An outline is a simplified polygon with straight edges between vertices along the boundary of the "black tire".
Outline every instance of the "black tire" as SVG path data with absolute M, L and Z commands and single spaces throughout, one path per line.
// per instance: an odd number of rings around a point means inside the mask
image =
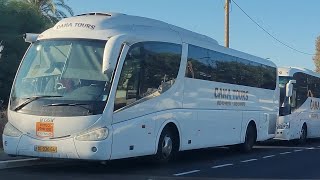
M 248 127 L 247 127 L 245 139 L 245 142 L 239 145 L 238 147 L 240 151 L 246 153 L 250 152 L 253 148 L 253 147 L 256 142 L 257 135 L 255 126 L 254 125 L 250 123 Z
M 307 126 L 308 125 L 304 124 L 303 125 L 300 132 L 300 138 L 297 140 L 296 141 L 297 144 L 302 145 L 306 144 L 307 140 Z
M 164 128 L 160 136 L 158 146 L 156 157 L 156 161 L 160 163 L 165 163 L 175 159 L 178 152 L 179 147 L 178 140 L 178 136 L 173 132 L 176 132 L 170 129 L 172 128 L 167 127 L 165 128 Z

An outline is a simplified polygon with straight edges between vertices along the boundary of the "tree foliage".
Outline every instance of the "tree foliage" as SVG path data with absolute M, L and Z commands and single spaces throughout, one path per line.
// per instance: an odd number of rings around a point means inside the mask
M 72 16 L 74 15 L 72 8 L 70 6 L 66 5 L 64 0 L 24 0 L 28 3 L 35 6 L 41 11 L 44 16 L 52 22 L 57 22 L 55 21 L 60 20 L 67 17 L 67 13 L 68 14 Z
M 35 33 L 39 33 L 53 25 L 47 19 L 43 17 L 41 13 L 36 6 L 31 5 L 25 2 L 21 1 L 0 0 L 0 40 L 4 46 L 0 60 L 0 98 L 7 102 L 11 88 L 14 77 L 21 60 L 29 44 L 25 43 L 23 39 L 23 34 L 30 32 Z
M 316 70 L 315 71 L 319 73 L 320 73 L 320 35 L 318 38 L 317 36 L 315 47 L 316 45 L 316 52 L 314 57 L 313 58 L 314 63 L 316 67 Z

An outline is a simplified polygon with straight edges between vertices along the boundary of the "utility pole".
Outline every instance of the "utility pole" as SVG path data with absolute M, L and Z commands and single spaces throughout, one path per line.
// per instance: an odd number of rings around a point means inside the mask
M 230 0 L 225 0 L 225 47 L 229 48 L 229 6 Z

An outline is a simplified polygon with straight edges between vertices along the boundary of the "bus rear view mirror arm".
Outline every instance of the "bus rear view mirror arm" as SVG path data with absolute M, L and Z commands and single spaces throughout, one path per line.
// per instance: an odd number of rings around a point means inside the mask
M 27 33 L 23 35 L 23 37 L 25 41 L 25 42 L 32 43 L 36 42 L 38 38 L 39 34 L 31 33 Z
M 126 35 L 118 35 L 112 37 L 107 41 L 104 52 L 103 58 L 102 73 L 107 74 L 108 74 L 114 70 L 116 66 L 118 59 L 120 56 L 122 52 L 123 48 L 124 45 L 128 43 L 124 42 L 130 38 Z M 127 44 L 126 46 L 128 46 Z
M 290 80 L 286 85 L 286 95 L 287 97 L 291 97 L 293 93 L 293 84 L 297 83 L 296 82 L 296 80 Z

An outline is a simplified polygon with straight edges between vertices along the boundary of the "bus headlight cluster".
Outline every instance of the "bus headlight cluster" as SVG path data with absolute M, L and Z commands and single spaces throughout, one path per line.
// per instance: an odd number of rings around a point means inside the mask
M 108 136 L 109 130 L 106 128 L 99 128 L 101 129 L 97 129 L 80 135 L 76 137 L 76 140 L 83 141 L 98 141 L 106 139 Z
M 277 129 L 289 129 L 290 127 L 290 122 L 285 122 L 287 123 L 282 123 L 277 125 Z
M 22 135 L 22 132 L 20 131 L 8 122 L 5 126 L 3 133 L 4 135 L 14 137 L 18 137 Z

